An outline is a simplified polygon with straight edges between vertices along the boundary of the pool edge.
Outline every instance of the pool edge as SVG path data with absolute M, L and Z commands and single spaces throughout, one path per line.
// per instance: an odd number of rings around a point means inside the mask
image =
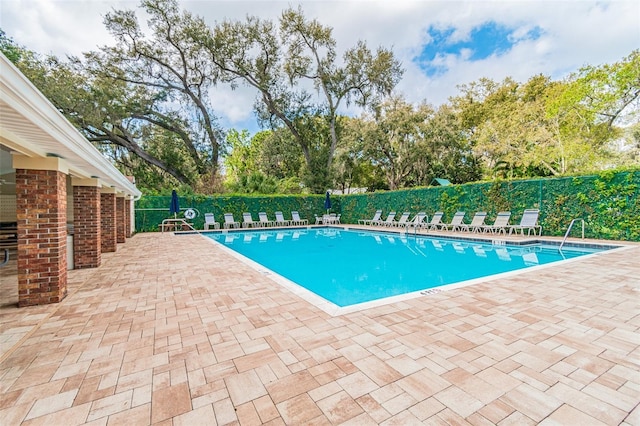
M 457 282 L 407 293 L 355 304 L 343 307 L 337 305 L 257 262 L 213 239 L 202 235 L 213 244 L 221 248 L 233 257 L 257 271 L 289 291 L 331 316 L 339 316 L 405 301 L 421 297 L 425 297 L 486 282 L 507 278 L 529 272 L 534 272 L 547 268 L 560 266 L 571 262 L 580 261 L 613 252 L 633 248 L 634 244 L 615 243 L 603 244 L 587 243 L 583 245 L 575 241 L 568 243 L 575 247 L 600 248 L 607 248 L 600 252 L 586 254 L 578 257 L 530 267 Z M 500 240 L 507 244 L 524 246 L 538 244 L 546 244 L 559 246 L 560 242 L 537 237 L 533 239 L 520 240 L 521 244 L 514 244 L 513 240 Z M 461 240 L 458 236 L 433 234 L 417 234 L 417 236 L 443 238 L 451 240 Z M 462 240 L 494 244 L 498 240 L 492 239 L 467 237 Z M 378 232 L 386 232 L 377 229 L 345 226 L 336 227 L 347 230 L 358 230 Z M 312 229 L 321 228 L 327 226 L 303 226 L 296 229 Z M 388 233 L 397 234 L 402 233 L 386 229 Z M 271 228 L 250 229 L 251 230 L 266 230 Z

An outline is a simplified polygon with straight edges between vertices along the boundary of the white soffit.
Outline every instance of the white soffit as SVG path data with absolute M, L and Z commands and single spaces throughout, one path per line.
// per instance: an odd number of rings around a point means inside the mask
M 141 194 L 134 184 L 110 163 L 55 107 L 4 55 L 0 53 L 0 143 L 17 152 L 28 157 L 39 157 L 56 156 L 64 159 L 72 176 L 80 178 L 97 178 L 107 186 L 113 187 L 119 192 L 139 198 Z

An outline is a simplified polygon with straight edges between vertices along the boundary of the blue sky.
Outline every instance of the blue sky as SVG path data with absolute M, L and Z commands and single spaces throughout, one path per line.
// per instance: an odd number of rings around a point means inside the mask
M 445 28 L 429 27 L 426 31 L 430 41 L 423 46 L 421 52 L 413 60 L 428 77 L 435 77 L 446 73 L 449 69 L 437 59 L 451 55 L 464 58 L 468 61 L 473 62 L 487 59 L 493 56 L 498 57 L 507 53 L 520 42 L 524 40 L 534 41 L 542 37 L 543 31 L 539 26 L 528 31 L 522 36 L 516 36 L 514 29 L 493 21 L 489 21 L 472 28 L 468 35 L 463 38 L 456 37 L 457 29 L 452 26 Z
M 561 0 L 393 0 L 277 0 L 180 0 L 181 6 L 212 24 L 227 19 L 244 19 L 248 14 L 275 20 L 285 8 L 301 6 L 307 17 L 318 19 L 323 25 L 332 27 L 339 51 L 344 51 L 363 39 L 372 50 L 380 46 L 391 48 L 406 71 L 395 91 L 412 103 L 426 102 L 436 106 L 448 101 L 449 97 L 459 94 L 458 87 L 486 77 L 498 81 L 510 76 L 518 81 L 526 81 L 533 75 L 542 74 L 561 79 L 585 65 L 597 65 L 616 62 L 640 47 L 640 0 Z M 100 45 L 111 45 L 113 41 L 102 24 L 102 16 L 113 9 L 137 9 L 139 0 L 0 0 L 0 27 L 19 43 L 41 53 L 68 54 L 79 55 Z M 253 111 L 256 92 L 241 86 L 236 91 L 222 85 L 211 92 L 212 103 L 223 127 L 249 130 L 253 133 L 258 130 Z M 357 115 L 362 112 L 353 105 L 339 112 L 350 115 Z

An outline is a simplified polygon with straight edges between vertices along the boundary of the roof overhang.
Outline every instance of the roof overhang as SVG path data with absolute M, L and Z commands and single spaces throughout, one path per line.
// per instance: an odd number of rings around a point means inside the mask
M 442 186 L 446 186 L 451 185 L 451 182 L 449 180 L 442 178 L 434 178 L 431 183 L 435 182 L 440 185 Z
M 115 189 L 117 193 L 137 199 L 141 198 L 141 193 L 129 179 L 125 176 L 62 115 L 55 106 L 0 52 L 0 143 L 12 151 L 14 156 L 20 155 L 32 158 L 62 158 L 72 178 L 99 180 L 102 186 Z

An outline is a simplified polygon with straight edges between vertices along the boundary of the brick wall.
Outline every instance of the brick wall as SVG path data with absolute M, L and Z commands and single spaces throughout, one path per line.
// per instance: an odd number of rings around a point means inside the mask
M 122 197 L 116 197 L 116 239 L 117 243 L 125 243 L 126 241 L 125 206 L 125 199 Z
M 100 206 L 101 208 L 101 250 L 103 253 L 108 252 L 114 252 L 117 250 L 116 229 L 116 195 L 113 193 L 102 193 Z
M 101 199 L 100 188 L 93 186 L 73 186 L 73 193 L 74 223 L 74 245 L 73 249 L 74 269 L 98 267 L 101 262 Z
M 67 231 L 66 225 L 67 213 L 66 174 L 56 171 L 16 169 L 16 205 L 18 236 L 18 277 L 19 307 L 60 302 L 67 294 L 67 247 L 66 243 Z

